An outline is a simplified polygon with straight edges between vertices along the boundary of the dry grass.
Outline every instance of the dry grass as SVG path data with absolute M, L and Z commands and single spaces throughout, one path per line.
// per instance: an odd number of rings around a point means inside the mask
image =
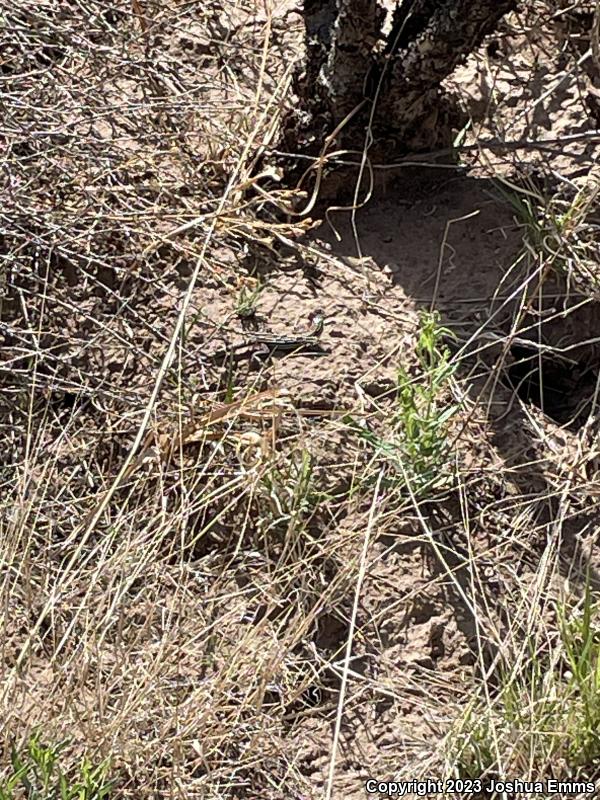
M 498 457 L 490 414 L 514 339 L 531 333 L 557 291 L 580 293 L 573 303 L 549 314 L 566 319 L 597 298 L 597 183 L 564 181 L 550 197 L 518 187 L 485 158 L 478 164 L 498 175 L 513 199 L 526 246 L 498 289 L 523 302 L 500 331 L 488 320 L 446 350 L 434 317 L 425 317 L 419 333 L 437 331 L 430 354 L 398 362 L 398 382 L 372 402 L 359 385 L 355 402 L 308 413 L 288 390 L 266 383 L 267 365 L 252 373 L 236 362 L 221 370 L 206 354 L 234 327 L 234 310 L 249 311 L 262 286 L 247 274 L 267 259 L 283 258 L 313 223 L 273 213 L 301 195 L 278 187 L 270 154 L 289 92 L 299 17 L 274 4 L 118 3 L 63 4 L 49 1 L 32 8 L 20 1 L 1 11 L 4 191 L 0 211 L 3 454 L 0 529 L 2 691 L 1 695 L 0 774 L 9 780 L 11 751 L 25 752 L 32 742 L 62 743 L 61 767 L 76 786 L 83 758 L 108 766 L 116 797 L 266 798 L 361 795 L 364 770 L 380 768 L 382 777 L 471 774 L 519 777 L 578 774 L 595 777 L 596 583 L 585 594 L 583 624 L 572 610 L 589 566 L 596 520 L 584 516 L 597 495 L 597 386 L 582 425 L 565 435 L 528 404 L 515 399 L 516 419 L 533 430 L 530 453 L 514 460 Z M 553 716 L 543 719 L 584 744 L 559 750 L 535 729 L 545 691 L 542 670 L 552 674 Z M 413 671 L 387 643 L 413 641 L 417 652 Z M 374 746 L 352 754 L 355 731 L 372 728 Z M 581 350 L 581 339 L 547 344 L 556 352 Z M 474 713 L 485 721 L 470 742 L 463 735 Z M 386 752 L 377 724 L 385 717 L 393 734 Z M 447 663 L 425 653 L 456 647 L 457 656 Z M 429 602 L 441 621 L 424 630 Z M 312 259 L 317 247 L 303 243 L 296 251 Z M 229 316 L 214 321 L 224 297 Z M 401 617 L 413 634 L 393 628 Z M 512 713 L 527 695 L 526 714 Z

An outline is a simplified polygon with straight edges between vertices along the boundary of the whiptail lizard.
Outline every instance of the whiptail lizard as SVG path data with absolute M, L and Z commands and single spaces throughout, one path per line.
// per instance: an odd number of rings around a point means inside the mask
M 304 333 L 293 335 L 279 334 L 267 331 L 242 331 L 245 341 L 232 347 L 229 351 L 237 351 L 258 346 L 259 351 L 267 355 L 274 352 L 311 352 L 317 354 L 325 353 L 320 344 L 320 339 L 324 326 L 324 316 L 322 312 L 318 311 L 311 315 L 311 327 Z
M 324 328 L 324 316 L 322 312 L 318 311 L 311 315 L 311 326 L 309 330 L 304 333 L 296 335 L 282 335 L 267 331 L 245 332 L 249 339 L 251 344 L 255 343 L 266 346 L 270 350 L 276 350 L 284 352 L 288 352 L 300 349 L 320 348 L 320 344 L 319 340 Z

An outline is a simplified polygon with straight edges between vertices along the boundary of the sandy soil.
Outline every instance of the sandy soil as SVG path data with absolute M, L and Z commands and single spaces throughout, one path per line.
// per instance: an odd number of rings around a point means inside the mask
M 3 251 L 12 257 L 2 282 L 3 475 L 10 501 L 4 504 L 3 751 L 42 722 L 45 736 L 68 737 L 73 764 L 83 751 L 111 756 L 123 797 L 328 797 L 337 708 L 345 691 L 331 798 L 364 798 L 367 778 L 408 779 L 443 775 L 445 738 L 481 675 L 527 623 L 532 603 L 550 616 L 549 586 L 582 585 L 581 565 L 591 561 L 594 585 L 600 585 L 596 539 L 597 430 L 578 421 L 565 426 L 559 401 L 542 409 L 517 397 L 505 375 L 517 358 L 510 336 L 569 349 L 577 364 L 566 392 L 576 405 L 594 393 L 584 369 L 598 367 L 600 328 L 597 302 L 575 277 L 548 276 L 539 260 L 523 258 L 525 222 L 508 196 L 516 186 L 544 194 L 586 185 L 597 154 L 591 80 L 564 15 L 532 29 L 526 17 L 515 15 L 447 83 L 472 119 L 460 165 L 429 163 L 381 169 L 373 195 L 359 209 L 317 208 L 311 220 L 276 223 L 239 189 L 212 229 L 219 198 L 262 107 L 254 98 L 277 96 L 299 42 L 299 17 L 284 3 L 271 13 L 242 6 L 204 13 L 194 5 L 157 12 L 147 43 L 157 59 L 140 80 L 112 55 L 101 72 L 105 100 L 123 108 L 110 125 L 88 97 L 83 106 L 98 116 L 48 168 L 30 140 L 28 157 L 41 162 L 35 178 L 20 156 L 11 167 L 15 201 L 3 211 Z M 348 421 L 383 439 L 391 435 L 400 366 L 417 376 L 416 343 L 421 310 L 437 310 L 458 368 L 442 402 L 461 405 L 450 424 L 449 484 L 430 503 L 375 490 L 379 472 L 391 481 L 394 472 Z M 238 345 L 252 325 L 281 333 L 302 332 L 318 308 L 326 317 L 321 352 L 220 359 L 226 344 Z M 148 420 L 144 454 L 113 494 L 110 487 L 127 459 L 186 300 L 184 329 Z M 265 392 L 243 416 L 221 420 L 213 440 L 206 418 L 221 403 Z M 132 19 L 121 17 L 133 57 L 143 59 L 144 43 Z M 64 126 L 75 117 L 57 88 L 50 120 Z M 87 136 L 105 141 L 104 162 L 84 155 Z M 100 65 L 80 46 L 82 82 Z M 551 560 L 554 570 L 541 598 L 539 562 Z M 119 139 L 140 114 L 141 126 L 122 148 Z M 155 79 L 154 105 L 144 105 L 142 87 Z M 259 68 L 266 25 L 271 37 L 264 72 Z M 72 176 L 54 198 L 51 189 L 61 170 Z M 277 117 L 274 110 L 258 127 L 265 140 Z M 531 146 L 500 148 L 497 139 L 528 140 Z M 237 313 L 254 290 L 253 317 Z M 160 436 L 173 440 L 180 434 L 167 459 Z M 11 131 L 11 147 L 24 146 L 25 135 Z M 204 215 L 179 237 L 171 231 Z M 113 34 L 99 23 L 96 42 Z M 351 629 L 354 633 L 350 660 L 344 654 Z M 69 235 L 53 234 L 58 219 Z

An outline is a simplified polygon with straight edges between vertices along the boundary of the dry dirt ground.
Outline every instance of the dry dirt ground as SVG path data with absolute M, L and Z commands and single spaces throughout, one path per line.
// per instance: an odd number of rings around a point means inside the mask
M 469 121 L 454 162 L 426 156 L 375 167 L 375 189 L 357 205 L 345 197 L 321 201 L 303 218 L 275 212 L 295 194 L 273 180 L 278 166 L 277 135 L 302 34 L 298 10 L 288 3 L 48 3 L 33 10 L 20 2 L 2 11 L 3 190 L 1 220 L 2 583 L 0 772 L 11 774 L 9 753 L 37 730 L 46 742 L 65 741 L 63 768 L 73 775 L 82 756 L 111 764 L 112 798 L 366 798 L 365 780 L 471 777 L 595 777 L 593 760 L 576 764 L 559 747 L 538 753 L 528 732 L 492 730 L 489 758 L 456 752 L 470 709 L 492 709 L 502 674 L 524 664 L 528 647 L 559 676 L 568 668 L 551 656 L 558 647 L 560 603 L 572 604 L 600 582 L 596 545 L 599 454 L 596 404 L 600 332 L 596 259 L 599 128 L 589 7 L 545 2 L 512 17 L 447 82 Z M 314 352 L 260 354 L 242 345 L 249 331 L 303 332 L 318 309 L 326 316 L 320 347 Z M 435 456 L 409 438 L 402 386 L 430 387 L 437 358 L 444 370 L 416 432 L 441 447 Z M 441 335 L 430 361 L 419 359 L 418 339 L 431 311 Z M 428 485 L 420 485 L 422 465 L 435 471 Z

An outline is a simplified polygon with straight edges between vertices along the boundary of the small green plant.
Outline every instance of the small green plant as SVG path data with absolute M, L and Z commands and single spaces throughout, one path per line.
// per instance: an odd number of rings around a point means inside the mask
M 600 182 L 595 175 L 591 175 L 588 181 L 576 190 L 570 184 L 562 187 L 553 197 L 543 197 L 530 180 L 524 187 L 518 187 L 503 180 L 497 182 L 500 193 L 513 208 L 519 221 L 525 230 L 524 242 L 525 254 L 535 263 L 543 263 L 547 272 L 550 268 L 558 273 L 575 278 L 577 282 L 590 288 L 594 293 L 600 288 L 600 278 L 597 268 L 598 254 L 596 225 L 587 219 L 597 205 L 597 198 L 600 191 Z M 511 189 L 504 188 L 506 182 Z
M 378 453 L 386 459 L 392 468 L 394 484 L 408 482 L 415 496 L 422 496 L 446 484 L 449 476 L 442 471 L 449 453 L 448 424 L 459 408 L 459 403 L 448 403 L 446 390 L 456 369 L 456 363 L 451 361 L 449 349 L 443 342 L 443 338 L 453 336 L 449 330 L 439 324 L 439 314 L 423 312 L 420 318 L 420 326 L 416 347 L 419 374 L 414 378 L 405 367 L 400 366 L 397 373 L 396 407 L 391 416 L 388 435 L 380 436 L 362 427 L 350 417 L 345 419 L 357 433 L 374 447 Z
M 417 493 L 437 487 L 446 480 L 441 471 L 448 455 L 448 444 L 447 431 L 449 422 L 459 408 L 459 404 L 447 402 L 444 392 L 456 368 L 456 364 L 451 362 L 449 349 L 443 344 L 443 338 L 452 335 L 450 331 L 439 324 L 438 314 L 423 313 L 421 317 L 421 325 L 416 350 L 421 376 L 419 381 L 412 380 L 407 370 L 401 366 L 398 371 L 398 409 L 393 419 L 393 426 L 397 433 L 397 443 L 408 477 Z
M 278 528 L 284 525 L 289 536 L 293 534 L 302 527 L 305 519 L 309 517 L 318 501 L 318 496 L 313 487 L 313 464 L 311 456 L 306 450 L 300 450 L 282 467 L 272 466 L 262 475 L 262 484 L 266 492 L 271 512 L 272 521 L 271 526 Z
M 588 581 L 581 610 L 569 612 L 566 606 L 559 606 L 559 619 L 561 630 L 561 637 L 568 666 L 566 691 L 569 699 L 567 725 L 569 733 L 569 760 L 574 766 L 588 764 L 600 758 L 600 623 L 599 604 L 594 600 Z
M 506 666 L 500 673 L 499 688 L 488 702 L 474 701 L 447 739 L 452 771 L 465 779 L 490 774 L 526 776 L 534 773 L 537 777 L 580 774 L 590 778 L 596 778 L 600 761 L 600 608 L 587 585 L 581 604 L 573 608 L 564 603 L 557 606 L 559 641 L 551 652 L 543 654 L 530 642 L 526 656 L 517 669 Z
M 549 204 L 537 190 L 532 181 L 525 180 L 525 184 L 522 188 L 502 179 L 496 181 L 497 190 L 503 198 L 512 208 L 518 221 L 525 231 L 524 243 L 527 251 L 533 255 L 545 252 L 546 238 L 549 232 L 549 220 L 546 216 Z
M 260 282 L 256 281 L 255 284 L 249 287 L 244 283 L 241 285 L 237 299 L 236 306 L 236 315 L 241 319 L 246 319 L 254 317 L 259 296 L 264 287 Z
M 66 744 L 50 745 L 42 743 L 39 734 L 35 732 L 20 751 L 13 746 L 11 754 L 11 768 L 0 780 L 0 800 L 70 800 L 102 800 L 108 797 L 112 786 L 107 780 L 108 766 L 106 762 L 94 767 L 86 757 L 82 760 L 75 774 L 66 774 L 60 766 L 59 757 Z

